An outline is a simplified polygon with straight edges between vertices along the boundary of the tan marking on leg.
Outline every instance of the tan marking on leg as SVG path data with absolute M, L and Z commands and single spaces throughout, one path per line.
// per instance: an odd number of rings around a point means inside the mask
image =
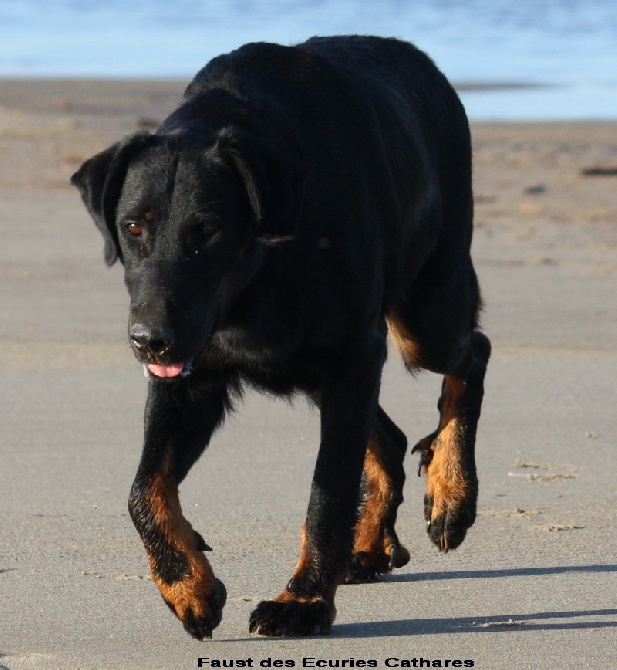
M 177 486 L 165 475 L 155 475 L 149 488 L 148 501 L 153 514 L 153 518 L 161 534 L 169 544 L 188 560 L 188 574 L 180 580 L 169 584 L 159 577 L 155 552 L 146 546 L 153 578 L 163 597 L 173 607 L 179 619 L 184 619 L 189 609 L 198 617 L 208 613 L 207 597 L 212 593 L 215 587 L 215 578 L 210 565 L 202 552 L 197 549 L 197 537 L 191 525 L 183 516 L 179 500 Z
M 285 589 L 284 591 L 274 598 L 274 602 L 279 602 L 284 603 L 293 601 L 303 603 L 327 602 L 331 602 L 324 597 L 318 596 L 309 598 L 297 595 L 291 593 Z
M 457 509 L 468 497 L 470 484 L 464 472 L 463 453 L 464 446 L 461 441 L 461 427 L 458 404 L 466 386 L 464 382 L 450 375 L 446 375 L 442 399 L 439 429 L 437 436 L 431 445 L 432 456 L 427 469 L 427 493 L 433 500 L 431 519 L 434 520 L 448 511 Z M 448 549 L 446 539 L 444 549 Z
M 310 556 L 307 549 L 307 539 L 306 524 L 302 527 L 300 541 L 300 556 L 292 577 L 291 581 L 303 574 L 306 569 L 310 566 L 311 562 Z M 305 602 L 303 599 L 292 595 L 286 589 L 274 600 L 282 602 L 285 602 L 292 599 L 299 600 Z
M 445 375 L 445 387 L 443 393 L 443 405 L 441 409 L 440 424 L 440 430 L 448 425 L 452 419 L 458 419 L 458 405 L 459 401 L 466 389 L 466 384 L 461 380 L 451 375 Z
M 384 520 L 388 507 L 388 501 L 392 493 L 392 481 L 383 468 L 377 455 L 380 448 L 376 434 L 372 433 L 364 463 L 367 490 L 362 512 L 355 529 L 354 548 L 354 553 L 363 552 L 371 554 L 385 549 L 384 544 Z
M 373 430 L 364 461 L 364 470 L 366 478 L 366 493 L 361 514 L 356 525 L 353 550 L 355 554 L 362 552 L 368 554 L 371 558 L 371 562 L 378 572 L 387 571 L 392 548 L 384 534 L 385 522 L 393 489 L 392 479 L 388 475 L 382 464 L 381 445 L 375 431 Z
M 428 467 L 428 474 L 427 492 L 434 497 L 433 517 L 443 513 L 445 505 L 452 501 L 461 500 L 466 496 L 468 485 L 464 477 L 461 459 L 461 446 L 457 436 L 458 430 L 458 420 L 453 418 L 440 431 L 432 446 L 433 454 L 432 459 Z
M 419 344 L 407 328 L 400 317 L 397 312 L 393 311 L 387 316 L 386 320 L 390 336 L 395 346 L 408 366 L 417 367 L 422 367 L 422 362 L 420 348 Z
M 392 500 L 394 493 L 394 484 L 383 465 L 383 448 L 377 431 L 373 431 L 369 443 L 364 464 L 366 491 L 361 513 L 355 528 L 353 554 L 365 554 L 368 558 L 368 563 L 378 573 L 384 573 L 390 570 L 391 557 L 393 550 L 392 538 L 388 537 L 386 533 L 386 521 L 391 510 Z M 410 557 L 406 548 L 397 543 L 398 559 L 402 564 L 406 564 Z

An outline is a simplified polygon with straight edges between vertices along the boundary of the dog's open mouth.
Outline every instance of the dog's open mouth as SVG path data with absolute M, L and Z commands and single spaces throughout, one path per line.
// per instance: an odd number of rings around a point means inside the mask
M 188 377 L 193 371 L 193 362 L 198 359 L 199 355 L 186 361 L 175 363 L 147 362 L 143 362 L 144 372 L 144 376 L 148 377 L 150 376 L 162 379 L 171 379 Z M 204 341 L 199 350 L 201 353 L 209 343 L 218 324 L 220 313 L 220 308 L 216 312 L 215 317 L 204 339 Z
M 189 361 L 181 363 L 167 364 L 152 363 L 144 364 L 145 373 L 160 378 L 171 378 L 188 376 L 192 370 L 192 361 Z

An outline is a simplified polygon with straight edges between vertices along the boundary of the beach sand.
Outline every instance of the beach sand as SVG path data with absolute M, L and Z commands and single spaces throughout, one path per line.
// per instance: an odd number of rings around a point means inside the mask
M 169 614 L 149 580 L 145 556 L 126 512 L 126 497 L 139 455 L 144 383 L 125 343 L 126 297 L 120 268 L 104 268 L 101 239 L 68 181 L 83 160 L 129 132 L 154 127 L 179 101 L 184 81 L 0 80 L 0 412 L 2 465 L 0 559 L 0 668 L 193 668 L 200 656 L 224 658 L 375 658 L 383 665 L 385 657 L 470 658 L 481 668 L 613 667 L 617 619 L 615 405 L 617 370 L 617 176 L 617 123 L 472 123 L 477 224 L 473 251 L 486 306 L 482 325 L 495 346 L 477 445 L 481 486 L 480 517 L 461 550 L 439 557 L 425 538 L 421 515 L 422 481 L 415 479 L 415 459 L 409 457 L 405 507 L 400 512 L 399 533 L 412 551 L 412 563 L 382 584 L 341 589 L 338 623 L 330 640 L 278 641 L 247 639 L 247 614 L 258 599 L 276 594 L 294 565 L 318 431 L 315 413 L 252 396 L 183 485 L 182 496 L 190 517 L 215 549 L 211 556 L 231 595 L 213 643 L 192 642 Z M 410 380 L 392 355 L 384 376 L 383 402 L 413 443 L 434 428 L 439 380 L 428 375 Z

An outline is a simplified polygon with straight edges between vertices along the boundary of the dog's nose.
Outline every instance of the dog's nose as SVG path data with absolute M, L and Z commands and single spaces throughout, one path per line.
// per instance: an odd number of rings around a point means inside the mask
M 167 326 L 151 327 L 139 323 L 132 326 L 130 330 L 130 338 L 132 346 L 138 351 L 144 353 L 150 353 L 154 355 L 161 355 L 167 352 L 175 342 L 173 329 Z

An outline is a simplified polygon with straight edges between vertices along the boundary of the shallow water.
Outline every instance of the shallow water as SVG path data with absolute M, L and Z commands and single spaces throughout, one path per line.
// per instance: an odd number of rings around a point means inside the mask
M 505 82 L 547 84 L 539 87 L 462 94 L 471 118 L 520 119 L 566 118 L 617 118 L 617 6 L 614 0 L 351 0 L 209 0 L 147 0 L 94 2 L 87 0 L 0 0 L 0 76 L 117 77 L 179 77 L 188 79 L 210 58 L 248 41 L 267 40 L 290 44 L 315 34 L 372 33 L 409 39 L 428 52 L 451 80 L 458 82 Z

